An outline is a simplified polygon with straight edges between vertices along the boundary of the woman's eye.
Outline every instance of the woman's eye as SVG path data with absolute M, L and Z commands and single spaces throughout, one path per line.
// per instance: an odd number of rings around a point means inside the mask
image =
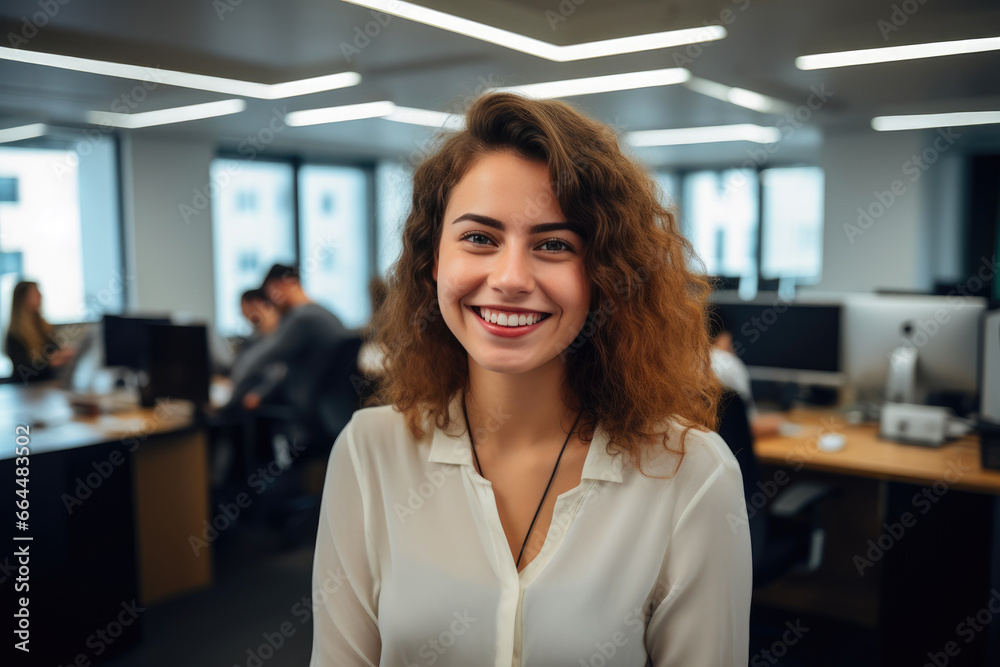
M 566 250 L 572 250 L 571 246 L 563 240 L 553 239 L 544 242 L 539 247 L 544 250 L 556 252 Z
M 486 235 L 479 233 L 470 233 L 460 238 L 461 240 L 465 240 L 469 241 L 475 245 L 486 245 L 492 241 Z

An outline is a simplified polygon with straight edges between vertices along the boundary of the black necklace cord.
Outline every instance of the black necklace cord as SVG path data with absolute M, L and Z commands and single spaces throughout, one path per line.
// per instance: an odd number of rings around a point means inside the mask
M 541 500 L 536 511 L 523 542 L 516 562 L 514 567 L 519 567 L 528 539 L 535 524 L 548 492 L 550 488 L 562 457 L 570 438 L 575 430 L 582 415 L 582 411 L 578 415 L 565 440 Z M 463 395 L 463 413 L 469 433 L 469 437 L 479 474 L 485 478 L 482 473 L 482 469 L 477 454 L 465 403 Z

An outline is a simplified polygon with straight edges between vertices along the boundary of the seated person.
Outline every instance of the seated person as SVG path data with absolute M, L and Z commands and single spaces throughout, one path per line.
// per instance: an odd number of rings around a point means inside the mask
M 277 264 L 270 269 L 261 288 L 280 315 L 280 321 L 274 331 L 254 344 L 241 358 L 234 369 L 232 403 L 240 404 L 247 410 L 255 410 L 265 398 L 286 404 L 302 416 L 315 414 L 315 389 L 320 386 L 325 370 L 337 345 L 351 335 L 336 316 L 309 298 L 301 287 L 298 268 Z M 277 364 L 282 364 L 286 370 L 279 379 L 262 390 L 258 380 Z
M 783 420 L 780 414 L 760 414 L 756 407 L 752 393 L 749 373 L 745 365 L 734 350 L 730 324 L 721 310 L 713 307 L 708 314 L 709 330 L 713 345 L 711 352 L 711 363 L 715 375 L 724 386 L 740 395 L 746 406 L 748 419 L 754 438 L 778 434 Z
M 73 350 L 60 347 L 53 337 L 53 326 L 45 320 L 41 312 L 42 296 L 35 282 L 24 281 L 17 284 L 12 292 L 10 319 L 4 349 L 13 364 L 12 378 L 26 383 L 57 379 L 59 369 L 69 363 L 74 357 Z
M 281 316 L 274 304 L 269 301 L 263 289 L 258 288 L 245 291 L 241 297 L 241 308 L 244 318 L 252 325 L 252 332 L 240 348 L 241 355 L 251 346 L 276 330 L 281 320 Z

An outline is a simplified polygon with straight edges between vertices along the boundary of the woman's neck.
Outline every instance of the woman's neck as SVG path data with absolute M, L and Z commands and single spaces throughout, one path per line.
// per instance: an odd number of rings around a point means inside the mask
M 576 417 L 576 411 L 563 402 L 563 389 L 565 378 L 565 365 L 558 357 L 547 364 L 530 372 L 515 375 L 494 372 L 483 368 L 469 358 L 469 391 L 467 395 L 466 407 L 476 447 L 502 446 L 505 450 L 543 448 L 562 444 Z

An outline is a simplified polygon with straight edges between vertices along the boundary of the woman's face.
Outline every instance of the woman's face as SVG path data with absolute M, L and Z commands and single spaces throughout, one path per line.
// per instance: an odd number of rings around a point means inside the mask
M 443 320 L 468 353 L 470 361 L 496 373 L 525 373 L 551 362 L 560 364 L 559 353 L 570 345 L 585 323 L 590 301 L 590 282 L 584 269 L 584 240 L 562 212 L 551 188 L 547 165 L 508 153 L 494 153 L 480 158 L 453 189 L 445 211 L 440 242 L 433 269 Z
M 36 286 L 31 286 L 25 293 L 25 306 L 29 311 L 34 312 L 39 311 L 41 307 L 42 297 L 40 292 Z

